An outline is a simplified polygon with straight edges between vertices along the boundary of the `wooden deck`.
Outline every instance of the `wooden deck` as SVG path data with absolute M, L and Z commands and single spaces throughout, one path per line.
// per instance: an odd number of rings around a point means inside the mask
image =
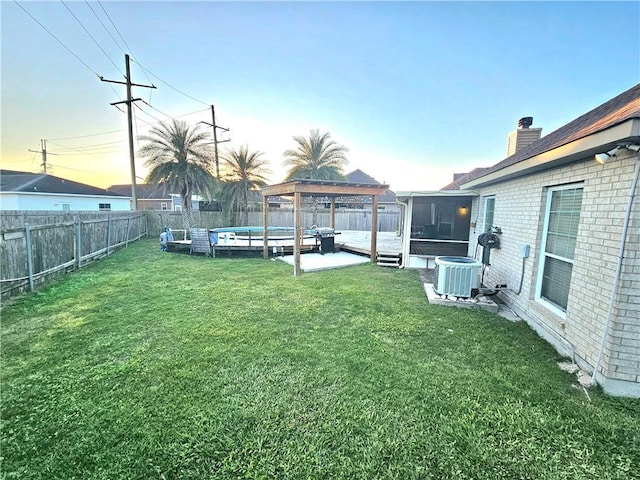
M 340 244 L 343 250 L 364 255 L 371 256 L 371 233 L 362 231 L 343 231 L 336 235 L 336 243 Z M 394 232 L 378 232 L 377 237 L 377 254 L 385 254 L 400 255 L 402 251 L 402 239 Z
M 371 233 L 362 231 L 343 231 L 337 233 L 335 237 L 336 250 L 340 249 L 349 252 L 370 257 Z M 234 244 L 218 244 L 213 247 L 213 255 L 222 255 L 243 254 L 258 255 L 263 253 L 263 243 L 261 238 L 249 240 L 237 239 Z M 402 239 L 393 232 L 378 232 L 377 243 L 377 254 L 400 255 L 402 250 Z M 276 255 L 291 255 L 293 251 L 293 239 L 278 240 L 270 238 L 269 243 L 270 255 L 273 255 L 273 247 L 276 247 Z M 182 240 L 167 243 L 167 251 L 172 252 L 189 252 L 191 242 L 187 240 Z M 317 251 L 320 242 L 313 238 L 305 238 L 300 252 L 305 253 Z

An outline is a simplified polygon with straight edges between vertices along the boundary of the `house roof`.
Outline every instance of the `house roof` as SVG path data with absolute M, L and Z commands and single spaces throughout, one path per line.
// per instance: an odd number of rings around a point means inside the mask
M 460 186 L 466 181 L 471 179 L 480 177 L 484 171 L 489 169 L 486 167 L 479 167 L 467 173 L 454 175 L 454 181 L 440 189 L 444 191 L 453 190 L 457 190 L 461 188 Z
M 47 174 L 4 170 L 0 170 L 0 191 L 4 192 L 23 193 L 48 193 L 78 195 L 104 196 L 117 197 L 119 196 L 128 197 L 119 193 L 62 178 Z
M 381 185 L 382 184 L 372 177 L 361 170 L 357 169 L 345 175 L 347 181 L 352 183 L 356 183 L 371 184 Z M 378 200 L 379 203 L 395 203 L 396 196 L 394 192 L 389 189 L 385 189 L 383 194 L 379 195 Z
M 155 186 L 150 184 L 136 184 L 136 194 L 139 199 L 170 199 L 170 195 L 172 192 L 168 191 L 166 185 Z M 125 195 L 130 196 L 131 192 L 131 184 L 119 184 L 108 187 L 108 190 L 116 192 Z
M 628 90 L 577 118 L 565 125 L 534 142 L 494 165 L 487 168 L 477 168 L 451 183 L 443 188 L 447 190 L 458 188 L 468 183 L 530 159 L 536 156 L 616 126 L 628 120 L 640 118 L 640 83 Z

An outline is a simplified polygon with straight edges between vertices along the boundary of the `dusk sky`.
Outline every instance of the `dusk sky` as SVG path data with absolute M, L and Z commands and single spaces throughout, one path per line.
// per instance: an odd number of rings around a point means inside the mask
M 532 116 L 545 135 L 640 82 L 640 2 L 114 2 L 104 0 L 100 2 L 1 2 L 1 165 L 3 169 L 40 172 L 40 147 L 41 138 L 48 142 L 50 174 L 102 187 L 130 182 L 126 114 L 109 104 L 126 98 L 125 86 L 101 82 L 98 76 L 124 81 L 124 52 L 131 54 L 133 82 L 156 85 L 158 89 L 134 88 L 133 95 L 147 102 L 136 102 L 134 132 L 141 135 L 156 123 L 176 116 L 194 125 L 200 121 L 211 122 L 210 104 L 215 104 L 217 124 L 229 128 L 219 151 L 247 144 L 250 150 L 260 150 L 271 164 L 273 184 L 284 180 L 283 151 L 295 147 L 292 136 L 308 136 L 310 129 L 325 131 L 349 149 L 347 172 L 360 169 L 397 191 L 441 189 L 455 173 L 493 164 L 505 158 L 507 137 L 522 116 Z M 143 159 L 136 159 L 137 176 L 144 177 Z

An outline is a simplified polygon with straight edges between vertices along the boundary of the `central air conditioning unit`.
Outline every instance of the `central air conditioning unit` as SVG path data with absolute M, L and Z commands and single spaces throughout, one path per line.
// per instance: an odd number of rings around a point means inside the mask
M 443 296 L 450 296 L 468 298 L 474 296 L 480 286 L 480 276 L 482 263 L 472 258 L 465 257 L 445 256 L 439 256 L 435 258 L 434 289 L 437 294 Z

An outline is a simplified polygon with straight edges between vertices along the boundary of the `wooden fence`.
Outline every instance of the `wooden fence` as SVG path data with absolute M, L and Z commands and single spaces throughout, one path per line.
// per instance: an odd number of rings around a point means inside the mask
M 65 212 L 43 211 L 1 211 L 0 216 L 0 295 L 3 300 L 26 290 L 32 290 L 52 276 L 67 271 L 78 269 L 88 262 L 107 256 L 117 249 L 146 235 L 157 238 L 166 226 L 178 231 L 183 228 L 181 212 L 158 211 L 122 212 Z M 371 231 L 371 212 L 364 210 L 346 210 L 340 209 L 335 212 L 335 226 L 338 231 L 345 230 Z M 194 227 L 216 228 L 233 225 L 227 212 L 198 212 L 194 213 Z M 320 227 L 330 226 L 329 210 L 302 209 L 302 225 L 309 229 L 314 224 Z M 378 231 L 397 231 L 399 227 L 399 211 L 378 211 Z M 268 220 L 270 226 L 293 226 L 293 211 L 288 209 L 269 209 Z M 262 226 L 262 211 L 249 212 L 249 225 Z
M 346 210 L 340 209 L 335 211 L 335 227 L 337 231 L 346 230 L 371 231 L 371 212 L 364 210 Z M 183 229 L 183 224 L 181 212 L 158 211 L 148 211 L 148 230 L 150 236 L 158 236 L 166 226 L 174 229 Z M 211 228 L 234 226 L 229 220 L 229 214 L 221 212 L 194 212 L 194 227 Z M 315 224 L 320 227 L 328 227 L 330 223 L 330 214 L 328 210 L 322 209 L 316 212 L 315 223 L 313 209 L 303 209 L 301 213 L 303 227 L 308 228 Z M 378 231 L 387 232 L 397 232 L 400 224 L 400 211 L 378 211 Z M 289 209 L 269 209 L 268 220 L 270 226 L 280 226 L 293 227 L 293 211 Z M 262 211 L 248 213 L 250 226 L 262 226 Z
M 0 240 L 0 263 L 2 267 L 0 277 L 2 301 L 26 290 L 33 290 L 48 278 L 59 273 L 81 268 L 85 264 L 106 256 L 147 234 L 147 217 L 144 212 L 102 213 L 77 213 L 73 215 L 41 212 L 37 215 L 25 215 L 21 212 L 2 212 L 2 224 Z M 35 224 L 31 224 L 26 220 L 33 220 Z

